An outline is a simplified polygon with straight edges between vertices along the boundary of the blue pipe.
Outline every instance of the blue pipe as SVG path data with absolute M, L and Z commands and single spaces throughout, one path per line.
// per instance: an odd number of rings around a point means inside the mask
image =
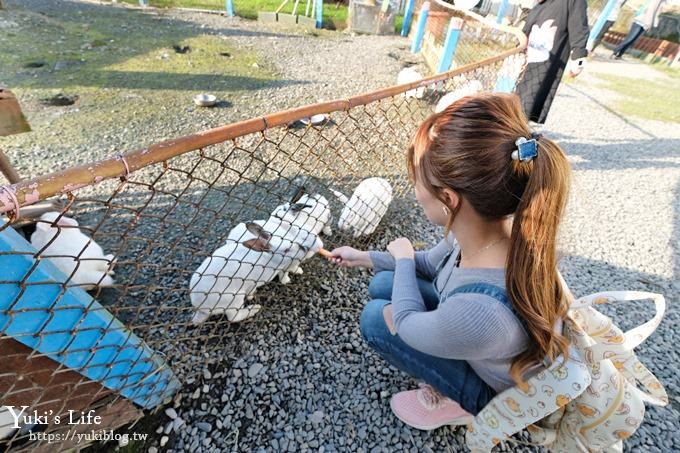
M 429 12 L 430 6 L 430 2 L 425 2 L 422 6 L 420 12 L 417 25 L 415 36 L 412 45 L 411 49 L 412 53 L 416 53 L 420 52 L 425 29 Z
M 449 70 L 452 64 L 460 34 L 463 24 L 463 20 L 459 18 L 453 17 L 450 21 L 442 53 L 438 67 L 437 72 L 441 73 Z
M 596 22 L 592 28 L 589 35 L 586 48 L 591 50 L 595 40 L 604 26 L 604 24 L 614 8 L 616 4 L 617 0 L 609 0 L 602 11 Z
M 320 29 L 321 27 L 322 29 L 323 19 L 323 0 L 316 0 L 316 28 Z
M 413 16 L 413 12 L 415 4 L 415 0 L 408 0 L 405 11 L 401 32 L 401 37 L 406 37 L 408 34 Z

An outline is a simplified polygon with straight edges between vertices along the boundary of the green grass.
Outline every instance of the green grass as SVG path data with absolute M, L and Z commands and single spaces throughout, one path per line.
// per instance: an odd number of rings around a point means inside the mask
M 213 94 L 223 100 L 234 100 L 265 87 L 290 83 L 282 79 L 269 63 L 258 58 L 255 52 L 236 47 L 228 38 L 206 32 L 191 23 L 100 5 L 95 13 L 86 18 L 80 15 L 40 14 L 25 10 L 17 10 L 12 13 L 22 18 L 22 27 L 0 34 L 0 79 L 18 95 L 34 131 L 46 130 L 59 131 L 41 137 L 42 145 L 59 145 L 67 135 L 71 146 L 88 144 L 102 126 L 114 124 L 122 129 L 143 123 L 154 129 L 163 118 L 159 111 L 166 115 L 186 115 L 191 106 L 191 95 L 205 92 Z M 78 95 L 77 111 L 67 114 L 59 114 L 62 110 L 42 107 L 37 100 L 52 96 L 59 92 Z M 190 46 L 190 52 L 183 54 L 174 52 L 173 45 Z M 26 68 L 27 63 L 42 62 L 42 68 Z M 16 140 L 27 140 L 35 134 L 23 134 Z M 60 70 L 54 69 L 57 62 L 68 63 Z M 187 123 L 186 133 L 194 132 Z
M 234 0 L 233 5 L 235 14 L 244 18 L 253 20 L 257 19 L 258 11 L 265 11 L 274 12 L 280 5 L 283 0 Z M 154 7 L 163 8 L 180 7 L 226 11 L 225 0 L 149 0 L 149 5 Z M 340 30 L 346 28 L 348 11 L 348 7 L 338 2 L 328 3 L 324 2 L 323 15 L 323 27 L 326 28 Z M 290 0 L 281 12 L 289 14 L 293 12 L 295 0 Z M 300 0 L 296 14 L 304 14 L 306 6 L 306 0 Z M 138 4 L 138 0 L 123 0 L 124 2 L 132 4 Z
M 274 12 L 280 5 L 283 0 L 233 0 L 234 14 L 247 19 L 256 20 L 259 12 Z M 344 30 L 347 26 L 348 6 L 339 2 L 324 2 L 323 19 L 323 28 L 335 30 Z M 175 7 L 204 9 L 222 11 L 226 10 L 225 0 L 149 0 L 149 5 L 158 8 L 170 8 Z M 294 6 L 294 0 L 289 0 L 281 12 L 287 14 L 292 14 Z M 403 22 L 403 15 L 397 15 L 395 22 L 395 32 L 400 33 Z M 300 0 L 297 11 L 299 15 L 305 13 L 306 1 Z M 122 0 L 130 4 L 139 4 L 138 0 Z
M 593 74 L 603 82 L 602 87 L 618 93 L 621 97 L 613 107 L 621 114 L 654 120 L 680 123 L 680 92 L 677 88 L 680 83 L 680 72 L 665 67 L 663 71 L 667 77 L 649 80 L 599 73 Z

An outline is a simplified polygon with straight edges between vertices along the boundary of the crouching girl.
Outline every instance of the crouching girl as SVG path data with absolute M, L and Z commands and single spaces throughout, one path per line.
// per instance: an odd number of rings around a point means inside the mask
M 550 139 L 531 133 L 517 96 L 508 94 L 482 94 L 460 99 L 445 110 L 428 118 L 418 129 L 407 153 L 407 164 L 418 201 L 430 222 L 444 227 L 444 237 L 432 250 L 415 252 L 409 240 L 402 237 L 389 244 L 386 252 L 360 251 L 346 246 L 332 250 L 332 260 L 346 267 L 362 266 L 376 270 L 368 290 L 372 300 L 365 306 L 360 321 L 361 332 L 368 345 L 391 364 L 422 382 L 419 389 L 400 392 L 391 398 L 391 407 L 396 416 L 412 427 L 428 430 L 445 425 L 467 424 L 497 393 L 515 385 L 547 359 L 567 353 L 567 339 L 561 335 L 561 320 L 569 307 L 558 280 L 556 237 L 567 199 L 570 167 L 563 151 Z

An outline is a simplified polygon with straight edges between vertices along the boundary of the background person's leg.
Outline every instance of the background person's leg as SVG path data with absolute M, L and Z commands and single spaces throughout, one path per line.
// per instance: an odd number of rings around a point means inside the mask
M 493 397 L 495 393 L 472 369 L 467 362 L 461 360 L 443 359 L 428 355 L 413 349 L 401 340 L 399 336 L 390 332 L 385 321 L 383 311 L 385 306 L 391 303 L 387 300 L 372 300 L 366 306 L 361 315 L 360 321 L 361 333 L 367 344 L 389 363 L 409 375 L 430 385 L 443 395 L 459 403 L 461 407 L 475 416 Z
M 626 51 L 629 47 L 633 45 L 638 38 L 644 33 L 644 28 L 637 23 L 633 23 L 626 38 L 616 47 L 613 54 L 617 57 L 621 57 Z

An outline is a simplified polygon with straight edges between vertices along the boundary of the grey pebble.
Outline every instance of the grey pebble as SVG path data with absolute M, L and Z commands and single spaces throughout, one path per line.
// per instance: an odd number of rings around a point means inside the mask
M 250 378 L 254 377 L 263 369 L 263 365 L 259 363 L 254 363 L 254 364 L 250 366 L 247 373 Z

